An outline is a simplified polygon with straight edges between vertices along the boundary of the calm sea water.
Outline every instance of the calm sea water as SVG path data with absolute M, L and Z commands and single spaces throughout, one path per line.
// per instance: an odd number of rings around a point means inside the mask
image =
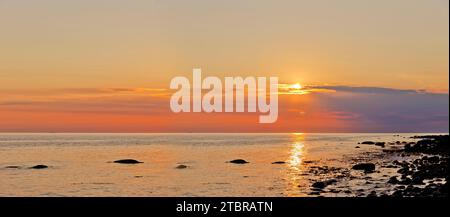
M 406 141 L 415 134 L 403 134 L 399 136 L 392 134 L 41 134 L 1 133 L 0 138 L 0 196 L 308 196 L 312 182 L 318 180 L 321 175 L 308 172 L 312 166 L 350 167 L 354 159 L 368 152 L 380 152 L 380 147 L 359 145 L 362 148 L 355 148 L 358 142 L 369 140 L 391 142 L 400 140 Z M 111 163 L 113 160 L 132 158 L 145 163 L 135 165 L 126 165 Z M 349 180 L 343 187 L 360 188 L 367 185 L 361 182 Z M 244 165 L 225 163 L 238 157 L 251 162 Z M 39 164 L 49 165 L 49 169 L 35 170 L 27 168 Z M 385 182 L 380 174 L 375 173 L 373 178 Z M 175 169 L 178 164 L 188 165 L 187 169 Z M 271 164 L 275 161 L 285 161 L 287 164 Z M 18 166 L 21 168 L 5 168 L 9 166 Z

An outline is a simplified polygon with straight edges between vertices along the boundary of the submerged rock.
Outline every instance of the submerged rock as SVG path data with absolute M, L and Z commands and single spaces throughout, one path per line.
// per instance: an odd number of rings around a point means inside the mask
M 10 165 L 12 166 L 7 166 L 4 168 L 11 169 L 17 169 L 22 168 L 20 166 Z
M 133 164 L 144 163 L 133 159 L 120 159 L 122 160 L 118 160 L 114 161 L 114 163 L 127 164 Z
M 46 165 L 36 165 L 29 168 L 32 169 L 45 169 L 49 167 Z
M 370 145 L 373 145 L 383 147 L 385 147 L 385 142 L 379 142 L 369 141 L 365 141 L 360 144 Z
M 359 163 L 361 164 L 357 164 L 352 167 L 352 169 L 357 170 L 364 170 L 366 172 L 371 172 L 375 170 L 375 164 L 371 163 Z
M 244 164 L 249 163 L 249 162 L 243 159 L 237 159 L 229 161 L 229 163 L 240 164 Z

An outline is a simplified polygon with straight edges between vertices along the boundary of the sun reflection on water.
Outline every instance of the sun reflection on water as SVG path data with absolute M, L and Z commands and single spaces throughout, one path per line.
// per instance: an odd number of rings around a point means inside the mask
M 288 162 L 289 168 L 287 172 L 287 176 L 288 176 L 287 180 L 289 180 L 287 188 L 285 192 L 287 196 L 301 196 L 299 187 L 303 187 L 304 183 L 304 177 L 301 175 L 303 171 L 303 167 L 302 163 L 304 159 L 306 151 L 305 152 L 304 136 L 306 136 L 302 133 L 292 133 L 292 142 L 289 149 L 289 155 Z
M 302 159 L 303 155 L 304 147 L 303 143 L 299 142 L 295 142 L 292 146 L 290 151 L 290 155 L 289 164 L 293 169 L 300 170 L 301 162 L 302 164 Z

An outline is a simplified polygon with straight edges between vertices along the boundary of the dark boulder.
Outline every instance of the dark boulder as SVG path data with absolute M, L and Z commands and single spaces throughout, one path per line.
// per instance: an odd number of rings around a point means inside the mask
M 29 168 L 32 169 L 45 169 L 49 167 L 46 165 L 36 165 Z
M 133 164 L 144 163 L 133 159 L 120 159 L 122 160 L 118 160 L 114 161 L 114 163 L 127 164 Z
M 312 187 L 315 188 L 321 189 L 326 187 L 326 184 L 324 182 L 320 181 L 318 182 L 316 182 L 312 184 Z
M 357 164 L 352 167 L 352 169 L 357 170 L 364 170 L 366 172 L 371 172 L 375 170 L 375 164 L 371 163 L 359 163 L 361 164 Z
M 243 164 L 250 163 L 248 161 L 241 159 L 237 159 L 229 161 L 229 163 L 239 164 Z
M 272 162 L 272 164 L 285 164 L 285 162 L 283 161 L 274 161 L 276 162 Z

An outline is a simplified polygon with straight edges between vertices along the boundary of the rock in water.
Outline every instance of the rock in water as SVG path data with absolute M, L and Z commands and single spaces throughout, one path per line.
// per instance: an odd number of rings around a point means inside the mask
M 19 169 L 22 167 L 18 166 L 12 165 L 11 166 L 7 166 L 4 168 L 11 169 Z
M 234 160 L 229 161 L 229 163 L 239 164 L 243 164 L 250 163 L 245 160 L 241 159 L 236 159 Z
M 49 167 L 46 165 L 36 165 L 29 168 L 32 169 L 45 169 Z
M 285 162 L 283 161 L 274 161 L 276 162 L 272 162 L 272 164 L 285 164 Z
M 118 160 L 114 161 L 114 163 L 127 164 L 133 164 L 144 163 L 133 159 L 120 159 L 122 160 Z
M 314 188 L 316 188 L 321 189 L 326 187 L 324 186 L 326 186 L 324 182 L 318 181 L 320 182 L 316 182 L 312 184 L 313 189 Z
M 352 167 L 352 169 L 357 170 L 364 170 L 366 172 L 371 172 L 375 170 L 375 164 L 371 163 L 359 163 L 361 164 L 357 164 Z
M 179 165 L 175 168 L 178 169 L 184 169 L 189 167 L 185 165 L 184 165 Z

